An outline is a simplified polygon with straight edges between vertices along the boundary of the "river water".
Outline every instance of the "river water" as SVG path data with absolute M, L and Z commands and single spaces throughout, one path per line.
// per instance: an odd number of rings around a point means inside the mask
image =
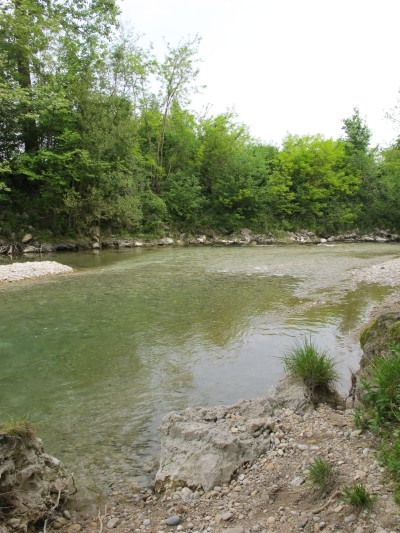
M 78 485 L 98 492 L 121 480 L 143 482 L 143 472 L 154 468 L 159 446 L 158 426 L 163 415 L 169 411 L 197 405 L 229 404 L 243 398 L 263 397 L 282 373 L 281 356 L 298 340 L 311 337 L 316 344 L 336 359 L 343 379 L 342 390 L 348 389 L 349 368 L 356 369 L 360 353 L 354 330 L 366 319 L 374 306 L 389 294 L 389 288 L 363 284 L 354 291 L 351 282 L 351 269 L 375 264 L 400 255 L 400 245 L 344 244 L 332 246 L 286 246 L 169 248 L 60 254 L 42 259 L 53 259 L 76 268 L 75 274 L 2 286 L 0 292 L 0 417 L 29 417 L 45 443 L 46 451 L 58 457 L 75 476 Z

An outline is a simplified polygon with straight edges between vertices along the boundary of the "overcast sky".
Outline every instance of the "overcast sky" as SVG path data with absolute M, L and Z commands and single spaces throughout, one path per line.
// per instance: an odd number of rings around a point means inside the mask
M 373 133 L 373 143 L 387 145 L 400 133 L 400 124 L 396 127 L 384 117 L 398 103 L 400 84 L 400 30 L 400 0 L 120 0 L 124 21 L 131 23 L 137 33 L 144 34 L 140 41 L 143 46 L 152 42 L 158 55 L 165 51 L 164 38 L 172 44 L 177 44 L 181 39 L 198 34 L 203 38 L 198 52 L 201 59 L 199 83 L 208 86 L 193 101 L 192 108 L 198 111 L 206 104 L 210 104 L 210 111 L 214 116 L 234 107 L 241 121 L 249 126 L 251 134 L 265 142 L 279 143 L 287 133 L 304 135 L 320 133 L 327 137 L 339 138 L 342 134 L 342 119 L 351 116 L 353 108 L 357 106 Z

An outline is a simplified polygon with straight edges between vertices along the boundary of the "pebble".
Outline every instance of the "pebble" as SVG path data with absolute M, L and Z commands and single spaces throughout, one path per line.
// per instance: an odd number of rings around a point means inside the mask
M 291 486 L 297 486 L 295 487 L 301 486 L 304 482 L 305 481 L 304 478 L 300 477 L 295 477 L 290 483 Z
M 175 516 L 168 517 L 165 522 L 167 524 L 165 525 L 172 526 L 179 525 L 181 521 L 180 517 L 177 515 L 173 515 Z
M 146 526 L 146 527 L 151 525 L 151 521 L 150 519 L 146 519 L 143 521 L 143 525 Z
M 276 518 L 273 516 L 271 516 L 267 518 L 267 524 L 272 525 L 276 522 Z
M 120 521 L 118 517 L 114 517 L 109 520 L 106 525 L 107 528 L 110 529 L 116 528 Z

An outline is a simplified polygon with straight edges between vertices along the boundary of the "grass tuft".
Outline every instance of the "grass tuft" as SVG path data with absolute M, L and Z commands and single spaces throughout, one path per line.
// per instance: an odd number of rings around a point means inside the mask
M 311 482 L 319 488 L 324 491 L 330 490 L 333 486 L 335 481 L 336 475 L 333 467 L 328 462 L 323 459 L 316 459 L 314 463 L 310 467 L 308 476 Z
M 15 419 L 10 417 L 7 421 L 0 423 L 0 435 L 14 436 L 24 438 L 33 438 L 35 435 L 35 431 L 31 423 L 24 419 Z
M 310 390 L 312 400 L 316 402 L 321 398 L 334 391 L 334 384 L 338 381 L 339 375 L 336 369 L 334 360 L 325 353 L 318 350 L 311 340 L 305 339 L 302 344 L 297 343 L 284 355 L 283 360 L 285 371 L 291 376 L 302 379 L 304 383 Z
M 370 494 L 364 485 L 355 483 L 350 487 L 343 487 L 342 491 L 344 494 L 343 502 L 347 503 L 357 510 L 371 510 L 373 506 L 374 502 L 374 498 Z

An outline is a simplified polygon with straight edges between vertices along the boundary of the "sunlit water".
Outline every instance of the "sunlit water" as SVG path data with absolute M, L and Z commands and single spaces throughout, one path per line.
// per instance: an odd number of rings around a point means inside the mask
M 359 245 L 226 248 L 175 248 L 93 253 L 61 254 L 49 258 L 77 268 L 75 274 L 5 286 L 0 288 L 0 416 L 28 416 L 45 442 L 47 451 L 61 459 L 75 474 L 78 486 L 105 490 L 117 480 L 135 480 L 152 467 L 159 448 L 158 426 L 164 413 L 189 406 L 232 403 L 240 399 L 264 396 L 282 373 L 281 357 L 294 342 L 307 336 L 336 359 L 343 378 L 342 389 L 348 388 L 349 368 L 356 369 L 360 353 L 356 336 L 351 334 L 368 315 L 372 308 L 388 294 L 388 289 L 371 285 L 350 290 L 351 270 L 400 256 L 400 245 Z

